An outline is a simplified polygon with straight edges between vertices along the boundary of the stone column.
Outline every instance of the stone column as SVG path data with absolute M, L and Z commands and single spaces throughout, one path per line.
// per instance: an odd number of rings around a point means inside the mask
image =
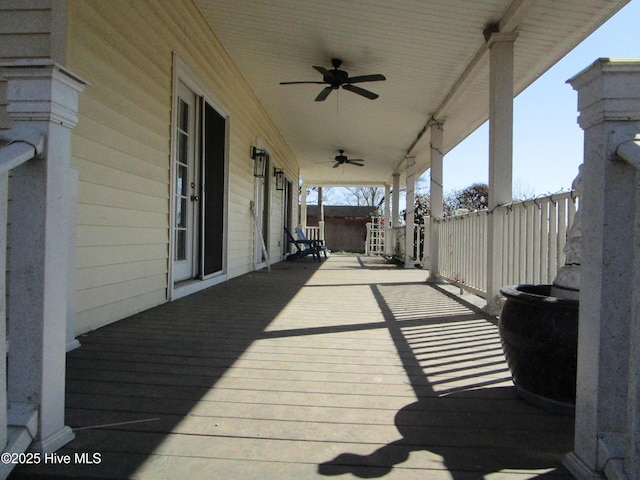
M 69 191 L 73 189 L 70 159 L 71 131 L 77 121 L 78 96 L 86 83 L 63 68 L 47 60 L 37 63 L 3 65 L 3 75 L 7 81 L 8 113 L 12 119 L 15 134 L 24 138 L 36 133 L 45 135 L 45 147 L 40 157 L 29 161 L 13 170 L 11 207 L 13 219 L 9 241 L 11 246 L 10 272 L 8 285 L 9 299 L 10 345 L 8 379 L 8 398 L 11 410 L 36 408 L 38 412 L 38 434 L 32 448 L 44 452 L 54 451 L 73 439 L 73 432 L 64 423 L 65 365 L 68 299 L 67 288 L 76 288 L 68 283 L 69 255 L 75 255 L 74 249 L 69 246 L 69 231 L 75 228 Z
M 431 211 L 429 231 L 430 238 L 429 241 L 430 256 L 429 276 L 426 282 L 433 283 L 437 283 L 441 282 L 439 275 L 439 224 L 437 220 L 441 219 L 443 215 L 443 151 L 444 135 L 442 123 L 436 123 L 431 126 L 430 155 L 431 170 L 430 181 L 430 195 Z
M 574 451 L 566 457 L 565 464 L 577 479 L 598 478 L 640 478 L 638 447 L 638 355 L 637 333 L 640 313 L 637 300 L 640 296 L 640 178 L 637 168 L 616 155 L 619 145 L 629 145 L 640 131 L 640 63 L 600 59 L 568 82 L 578 91 L 579 123 L 585 133 L 584 163 L 581 171 L 584 195 L 581 200 L 582 224 L 582 245 L 578 361 Z
M 415 268 L 414 262 L 415 230 L 414 226 L 415 212 L 415 197 L 416 161 L 415 157 L 408 157 L 406 160 L 406 204 L 405 227 L 405 259 L 404 268 Z
M 514 44 L 517 37 L 517 33 L 492 33 L 488 40 L 490 55 L 489 116 L 489 190 L 488 207 L 490 211 L 498 205 L 512 202 L 513 106 L 513 84 Z M 503 262 L 502 241 L 503 222 L 501 216 L 489 214 L 487 226 L 487 304 L 485 309 L 488 313 L 497 314 L 500 309 L 500 289 L 503 285 L 502 276 Z

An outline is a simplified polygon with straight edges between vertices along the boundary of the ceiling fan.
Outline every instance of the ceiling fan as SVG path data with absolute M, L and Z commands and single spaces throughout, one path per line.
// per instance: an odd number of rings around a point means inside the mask
M 324 101 L 332 91 L 342 88 L 372 100 L 378 98 L 379 95 L 360 87 L 352 84 L 358 83 L 387 80 L 385 76 L 381 74 L 375 74 L 349 77 L 348 72 L 339 69 L 343 61 L 335 58 L 331 60 L 333 68 L 330 70 L 320 66 L 313 66 L 313 68 L 323 75 L 323 81 L 304 81 L 280 82 L 281 85 L 298 84 L 324 84 L 329 85 L 320 92 L 315 99 L 315 101 Z
M 345 164 L 349 164 L 362 167 L 363 165 L 364 159 L 350 159 L 344 155 L 344 150 L 340 149 L 338 155 L 334 157 L 335 163 L 332 168 L 337 168 L 341 165 Z

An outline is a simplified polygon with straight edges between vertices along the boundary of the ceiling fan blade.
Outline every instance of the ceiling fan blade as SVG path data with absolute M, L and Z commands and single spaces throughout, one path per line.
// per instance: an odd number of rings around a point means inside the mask
M 357 86 L 346 84 L 341 87 L 345 89 L 362 96 L 372 100 L 377 98 L 380 96 L 379 95 Z
M 357 76 L 348 78 L 347 83 L 351 84 L 356 83 L 367 82 L 378 81 L 382 81 L 387 80 L 385 76 L 381 74 L 371 74 L 373 75 L 369 75 Z
M 348 160 L 344 163 L 349 163 L 349 164 L 362 167 L 365 164 L 357 162 L 350 160 Z
M 318 95 L 315 99 L 315 101 L 323 101 L 326 99 L 333 89 L 330 85 L 329 87 L 324 88 Z
M 330 73 L 330 71 L 324 67 L 318 66 L 314 66 L 312 67 L 324 76 L 325 75 L 331 74 Z
M 326 82 L 316 81 L 292 81 L 290 82 L 280 82 L 281 85 L 300 84 L 323 84 Z
M 341 164 L 338 162 L 336 162 L 333 166 L 332 168 L 338 168 Z

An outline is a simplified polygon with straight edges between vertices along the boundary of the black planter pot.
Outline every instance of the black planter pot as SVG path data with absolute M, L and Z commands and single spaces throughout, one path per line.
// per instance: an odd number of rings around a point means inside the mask
M 570 415 L 574 413 L 576 384 L 578 325 L 578 301 L 550 296 L 551 285 L 516 285 L 501 289 L 501 293 L 507 298 L 499 320 L 499 328 L 503 348 L 518 394 L 527 401 L 543 408 L 559 413 Z

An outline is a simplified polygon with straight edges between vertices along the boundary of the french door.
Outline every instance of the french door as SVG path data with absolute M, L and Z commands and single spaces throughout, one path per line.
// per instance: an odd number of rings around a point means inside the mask
M 184 82 L 178 82 L 176 104 L 174 171 L 173 271 L 172 275 L 174 283 L 194 279 L 203 279 L 223 271 L 224 267 L 224 241 L 226 170 L 225 166 L 226 132 L 226 119 L 221 115 L 201 96 L 196 95 Z
M 197 267 L 196 262 L 197 240 L 199 232 L 198 209 L 196 203 L 199 199 L 199 186 L 197 181 L 198 175 L 196 169 L 196 150 L 197 142 L 196 133 L 197 103 L 196 96 L 184 83 L 180 82 L 178 88 L 176 129 L 175 138 L 175 157 L 174 226 L 174 241 L 173 278 L 175 282 L 194 278 Z

